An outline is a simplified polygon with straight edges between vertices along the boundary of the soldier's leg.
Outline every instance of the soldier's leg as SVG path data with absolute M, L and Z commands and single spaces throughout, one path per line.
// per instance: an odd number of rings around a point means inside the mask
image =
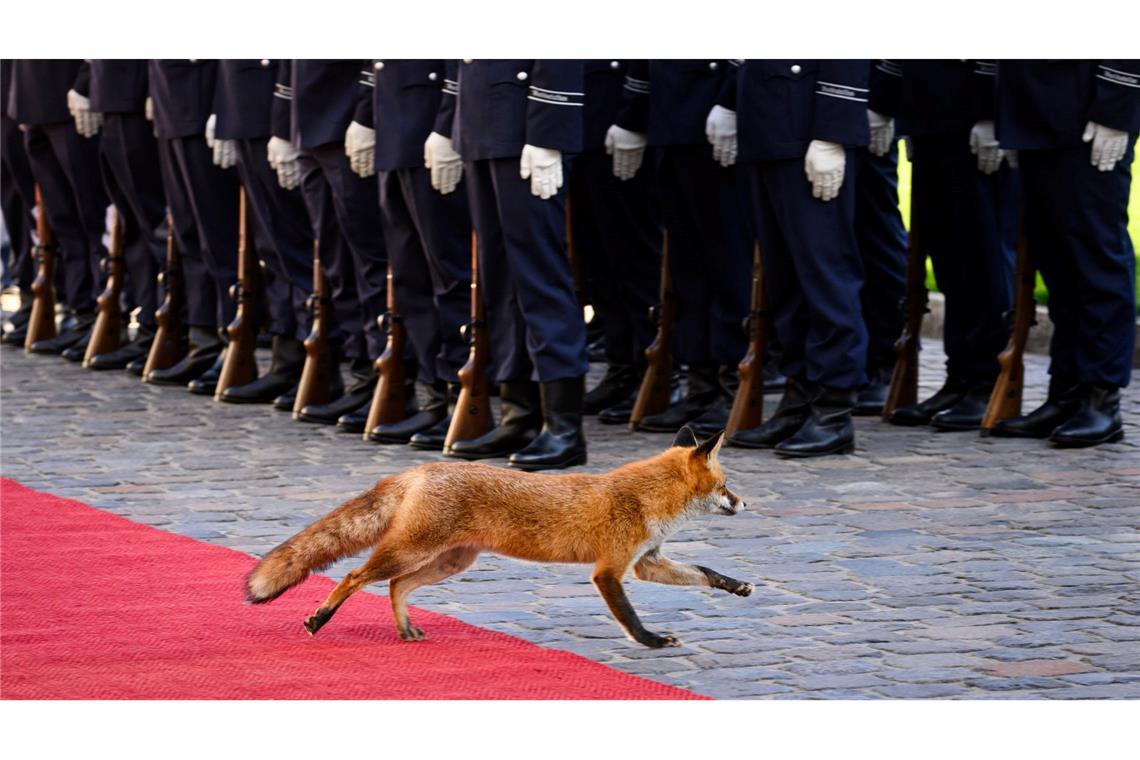
M 581 428 L 584 379 L 587 369 L 585 325 L 575 289 L 566 246 L 565 187 L 554 197 L 544 200 L 532 195 L 529 182 L 519 177 L 517 158 L 491 160 L 490 168 L 502 226 L 508 277 L 525 323 L 527 349 L 540 383 L 543 426 L 538 438 L 509 458 L 509 465 L 528 470 L 550 469 L 585 464 L 586 448 Z
M 867 371 L 869 384 L 860 391 L 855 410 L 856 415 L 881 415 L 895 360 L 893 346 L 902 329 L 903 315 L 900 304 L 905 292 L 907 234 L 899 208 L 897 185 L 898 146 L 893 144 L 888 155 L 879 158 L 865 149 L 856 150 L 858 169 L 855 185 L 855 232 L 865 275 L 861 296 L 862 311 L 868 334 Z
M 500 385 L 500 423 L 483 436 L 470 440 L 456 441 L 446 455 L 467 459 L 478 459 L 506 456 L 523 448 L 537 436 L 541 425 L 541 412 L 538 386 L 531 380 L 534 368 L 527 350 L 526 327 L 510 278 L 505 236 L 499 213 L 500 204 L 493 177 L 493 161 L 464 162 L 464 177 L 472 222 L 478 239 L 478 283 L 485 308 L 490 354 L 488 358 L 489 373 Z
M 32 232 L 35 223 L 32 215 L 35 182 L 24 145 L 24 138 L 16 123 L 4 113 L 0 113 L 0 125 L 2 129 L 0 157 L 0 190 L 4 220 L 12 244 L 12 258 L 6 265 L 10 264 L 12 281 L 19 287 L 21 299 L 21 306 L 10 318 L 12 330 L 3 334 L 0 340 L 4 345 L 23 346 L 31 310 L 32 296 L 30 288 L 35 275 L 35 266 L 32 254 Z
M 124 228 L 123 254 L 125 259 L 126 280 L 124 292 L 132 306 L 137 306 L 139 329 L 135 339 L 114 351 L 94 356 L 88 365 L 91 369 L 117 369 L 146 356 L 154 337 L 156 327 L 155 312 L 159 305 L 157 278 L 165 251 L 165 242 L 162 238 L 165 208 L 157 145 L 149 123 L 142 114 L 112 114 L 105 115 L 102 133 L 102 159 L 107 188 L 123 220 Z
M 1127 211 L 1131 181 L 1131 170 L 1136 134 L 1131 134 L 1127 152 L 1111 171 L 1102 172 L 1090 165 L 1087 146 L 1039 152 L 1035 158 L 1037 191 L 1047 197 L 1061 233 L 1055 251 L 1076 274 L 1075 355 L 1080 404 L 1073 416 L 1052 432 L 1050 438 L 1056 445 L 1073 447 L 1088 446 L 1119 440 L 1124 434 L 1120 412 L 1120 389 L 1129 384 L 1135 344 L 1135 254 L 1127 228 Z
M 335 425 L 343 416 L 345 431 L 360 431 L 362 421 L 359 417 L 367 414 L 378 377 L 373 363 L 383 352 L 387 338 L 376 321 L 386 311 L 387 271 L 387 255 L 378 210 L 378 195 L 375 180 L 362 178 L 351 171 L 342 143 L 321 146 L 311 151 L 312 158 L 317 162 L 329 188 L 333 212 L 342 237 L 350 252 L 358 299 L 357 321 L 362 325 L 367 354 L 352 362 L 353 381 L 342 397 L 332 402 L 302 410 L 301 420 Z
M 281 188 L 266 156 L 266 140 L 237 140 L 237 169 L 247 200 L 247 212 L 251 213 L 257 251 L 270 276 L 262 289 L 262 296 L 273 340 L 270 371 L 247 384 L 225 389 L 219 400 L 235 403 L 269 403 L 292 390 L 300 378 L 305 359 L 305 352 L 302 341 L 308 332 L 310 321 L 303 305 L 312 285 L 312 232 L 301 191 Z

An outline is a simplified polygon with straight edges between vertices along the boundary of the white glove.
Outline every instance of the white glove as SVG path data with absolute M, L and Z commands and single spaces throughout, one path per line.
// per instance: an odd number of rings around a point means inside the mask
M 715 104 L 707 116 L 705 128 L 707 139 L 713 147 L 713 157 L 721 166 L 726 167 L 732 166 L 736 161 L 738 145 L 737 136 L 737 116 L 736 112 Z
M 424 144 L 424 166 L 430 170 L 432 187 L 444 195 L 454 191 L 461 180 L 463 170 L 462 157 L 454 150 L 451 139 L 433 131 L 429 135 Z
M 298 159 L 301 154 L 291 142 L 275 136 L 268 141 L 267 148 L 267 156 L 270 166 L 276 170 L 279 184 L 283 189 L 292 190 L 300 185 L 300 167 Z
M 999 168 L 1003 158 L 1008 158 L 1009 151 L 1002 150 L 995 135 L 994 122 L 990 120 L 984 120 L 976 123 L 971 129 L 969 139 L 971 152 L 977 156 L 978 170 L 987 175 L 995 173 Z M 1011 158 L 1010 162 L 1012 167 L 1016 165 L 1016 158 Z
M 1128 133 L 1090 121 L 1086 125 L 1082 138 L 1085 143 L 1092 141 L 1090 164 L 1100 171 L 1111 171 L 1124 156 L 1128 147 Z
M 868 149 L 874 156 L 883 157 L 889 153 L 895 138 L 895 126 L 893 118 L 868 109 L 868 117 L 870 132 L 870 138 Z
M 845 175 L 846 152 L 843 146 L 832 142 L 817 140 L 811 140 L 805 156 L 805 172 L 812 187 L 812 196 L 823 201 L 829 201 L 837 197 Z
M 371 176 L 375 173 L 374 159 L 375 147 L 375 130 L 353 121 L 348 126 L 345 136 L 345 152 L 349 159 L 352 171 L 363 178 Z
M 544 200 L 555 196 L 563 183 L 562 158 L 561 151 L 524 144 L 520 158 L 520 177 L 525 180 L 530 178 L 532 194 Z
M 153 122 L 154 120 L 154 109 L 152 96 L 145 99 L 144 106 L 144 115 L 147 120 Z
M 607 154 L 613 156 L 613 172 L 616 177 L 623 180 L 629 180 L 636 174 L 642 164 L 648 140 L 646 135 L 625 129 L 615 124 L 611 126 L 607 132 L 605 140 L 605 147 Z
M 77 131 L 80 135 L 86 138 L 94 137 L 98 133 L 103 121 L 103 117 L 101 113 L 91 111 L 89 99 L 72 89 L 67 92 L 67 99 L 68 109 L 75 122 Z
M 213 163 L 224 170 L 236 166 L 236 157 L 237 151 L 236 140 L 220 139 L 215 138 L 216 124 L 216 114 L 211 114 L 207 121 L 205 129 L 205 137 L 207 144 L 213 150 Z

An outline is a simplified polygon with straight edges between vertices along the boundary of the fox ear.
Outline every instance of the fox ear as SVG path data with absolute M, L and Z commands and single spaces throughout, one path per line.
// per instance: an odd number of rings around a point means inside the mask
M 724 440 L 725 430 L 722 429 L 697 447 L 694 453 L 702 455 L 709 460 L 716 458 Z
M 697 441 L 695 435 L 690 427 L 685 424 L 677 433 L 672 443 L 672 447 L 678 447 L 693 448 L 697 446 Z

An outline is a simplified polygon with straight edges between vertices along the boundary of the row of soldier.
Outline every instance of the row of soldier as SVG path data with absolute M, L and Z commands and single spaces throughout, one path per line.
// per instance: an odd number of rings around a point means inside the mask
M 749 348 L 741 320 L 764 312 L 770 324 L 763 388 L 783 393 L 771 420 L 732 432 L 729 443 L 797 457 L 847 453 L 855 447 L 852 415 L 882 413 L 903 321 L 908 239 L 897 197 L 897 135 L 907 135 L 913 168 L 911 229 L 945 296 L 946 383 L 924 402 L 888 405 L 890 423 L 977 431 L 992 395 L 1007 337 L 1019 230 L 1049 289 L 1053 334 L 1049 398 L 1039 410 L 991 425 L 993 433 L 1048 438 L 1058 445 L 1092 445 L 1120 438 L 1119 389 L 1128 384 L 1134 337 L 1134 258 L 1126 228 L 1132 152 L 1140 122 L 1140 65 L 1122 61 L 1084 62 L 684 60 L 668 61 L 397 60 L 264 60 L 18 61 L 4 63 L 4 216 L 18 254 L 15 273 L 24 291 L 31 282 L 31 187 L 38 187 L 61 253 L 56 283 L 69 313 L 56 337 L 30 343 L 29 350 L 84 360 L 95 315 L 108 198 L 121 217 L 127 305 L 139 308 L 137 337 L 114 351 L 86 356 L 89 368 L 143 371 L 153 347 L 167 234 L 180 250 L 189 346 L 179 362 L 147 371 L 146 382 L 181 385 L 235 403 L 266 403 L 388 443 L 405 443 L 469 459 L 508 457 L 510 466 L 541 470 L 585 463 L 582 414 L 651 431 L 673 432 L 686 423 L 704 435 L 725 428 L 738 387 L 737 364 Z M 264 318 L 273 343 L 271 370 L 253 381 L 217 389 L 237 300 L 229 291 L 238 280 L 239 188 L 248 210 L 253 248 L 263 264 Z M 498 426 L 469 440 L 447 440 L 467 343 L 472 275 L 477 272 L 489 341 L 489 374 L 502 403 Z M 646 366 L 663 258 L 677 308 L 671 355 L 685 377 L 665 410 L 633 413 Z M 332 312 L 327 338 L 334 366 L 348 361 L 351 383 L 332 371 L 318 403 L 296 403 L 312 316 L 314 241 Z M 407 333 L 406 377 L 419 387 L 402 419 L 366 429 L 387 338 L 391 300 Z M 582 317 L 583 290 L 604 329 L 605 377 L 586 393 L 587 329 Z M 754 243 L 762 260 L 766 311 L 750 303 Z M 24 345 L 25 308 L 3 340 Z

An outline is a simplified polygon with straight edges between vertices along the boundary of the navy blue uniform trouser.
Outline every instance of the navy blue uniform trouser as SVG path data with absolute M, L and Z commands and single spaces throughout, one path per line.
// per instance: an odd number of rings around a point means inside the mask
M 649 309 L 657 302 L 662 250 L 662 232 L 651 205 L 652 168 L 646 165 L 633 179 L 622 181 L 613 176 L 612 158 L 600 149 L 585 152 L 575 158 L 569 186 L 575 254 L 582 263 L 591 303 L 603 319 L 607 362 L 614 364 L 644 363 L 644 350 L 655 336 L 655 326 L 649 316 Z
M 1111 172 L 1101 172 L 1089 164 L 1089 146 L 1018 152 L 1024 185 L 1026 235 L 1030 251 L 1048 289 L 1050 316 L 1053 328 L 1050 374 L 1063 380 L 1121 387 L 1129 385 L 1135 338 L 1135 255 L 1127 227 L 1127 211 L 1136 134 L 1131 134 L 1129 151 Z
M 992 380 L 999 372 L 997 357 L 1008 341 L 1009 330 L 1006 315 L 1011 306 L 1013 268 L 1015 256 L 1020 205 L 1018 174 L 1005 165 L 994 175 L 985 175 L 977 169 L 977 157 L 970 152 L 968 132 L 945 136 L 918 136 L 911 138 L 914 151 L 912 225 L 931 260 L 938 288 L 945 296 L 944 342 L 948 376 Z
M 895 361 L 894 344 L 902 330 L 904 314 L 899 306 L 905 292 L 907 234 L 899 208 L 897 184 L 897 169 L 898 153 L 896 144 L 886 156 L 877 157 L 865 149 L 855 150 L 858 164 L 855 182 L 855 232 L 864 271 L 864 283 L 861 293 L 861 307 L 868 334 L 867 367 L 869 372 L 892 367 Z
M 668 231 L 670 269 L 678 306 L 675 334 L 675 355 L 679 361 L 697 364 L 736 365 L 745 354 L 747 341 L 742 322 L 749 312 L 753 240 L 747 214 L 747 189 L 741 167 L 724 168 L 713 160 L 709 145 L 693 146 L 669 146 L 658 150 L 657 182 L 664 225 Z
M 0 123 L 2 146 L 0 150 L 0 205 L 12 247 L 12 260 L 4 262 L 6 267 L 5 279 L 16 283 L 22 292 L 28 293 L 35 274 L 35 268 L 32 255 L 32 231 L 35 227 L 32 212 L 34 205 L 34 179 L 24 146 L 23 133 L 19 131 L 17 124 L 5 114 L 0 113 Z
M 99 138 L 83 138 L 76 132 L 73 122 L 61 122 L 47 125 L 30 125 L 25 133 L 25 146 L 34 177 L 39 185 L 50 223 L 59 247 L 59 270 L 62 280 L 62 301 L 78 313 L 94 312 L 97 292 L 99 260 L 106 253 L 101 240 L 106 224 L 107 197 L 99 173 Z
M 470 320 L 471 242 L 471 224 L 465 185 L 444 196 L 431 187 L 430 172 L 422 166 L 378 172 L 379 199 L 388 254 L 392 264 L 394 296 L 419 367 L 418 380 L 432 385 L 438 381 L 458 382 L 457 373 L 468 357 L 468 344 L 461 338 L 460 327 Z
M 302 340 L 307 337 L 311 320 L 306 309 L 306 302 L 311 292 L 313 280 L 312 230 L 302 194 L 298 189 L 286 190 L 279 185 L 276 173 L 268 164 L 266 147 L 268 139 L 241 139 L 236 141 L 238 173 L 247 198 L 247 212 L 252 214 L 251 223 L 256 251 L 269 274 L 264 287 L 265 306 L 269 321 L 269 331 L 273 334 Z
M 847 174 L 837 198 L 826 202 L 812 198 L 811 185 L 805 177 L 802 158 L 748 164 L 755 223 L 760 245 L 769 308 L 782 351 L 780 369 L 786 376 L 841 389 L 854 389 L 866 383 L 867 331 L 861 311 L 860 294 L 865 276 L 855 233 L 855 198 L 858 169 L 854 150 L 847 150 Z
M 151 125 L 141 113 L 108 113 L 104 116 L 101 151 L 104 179 L 108 194 L 121 216 L 123 228 L 123 251 L 126 275 L 124 298 L 128 301 L 127 308 L 139 307 L 138 324 L 152 328 L 156 325 L 155 312 L 159 305 L 157 277 L 165 257 L 164 225 L 166 212 L 157 145 Z
M 543 200 L 531 194 L 530 181 L 519 178 L 519 157 L 464 162 L 465 179 L 472 218 L 478 237 L 478 277 L 486 308 L 494 376 L 498 382 L 537 380 L 543 383 L 584 376 L 588 370 L 585 323 L 577 300 L 566 244 L 565 206 L 566 186 L 554 197 Z M 564 160 L 564 177 L 570 173 Z
M 213 164 L 212 153 L 202 136 L 158 140 L 163 158 L 163 182 L 181 252 L 186 286 L 189 325 L 210 328 L 225 328 L 233 320 L 236 306 L 228 291 L 237 280 L 237 238 L 239 195 L 239 182 L 236 172 L 219 168 Z
M 352 172 L 342 142 L 323 145 L 305 152 L 301 155 L 302 189 L 315 235 L 320 239 L 319 254 L 322 268 L 329 277 L 337 325 L 330 338 L 334 343 L 342 343 L 347 356 L 360 359 L 377 359 L 385 348 L 386 335 L 375 321 L 386 311 L 387 275 L 388 259 L 378 207 L 379 202 L 376 182 L 370 178 L 362 178 Z

